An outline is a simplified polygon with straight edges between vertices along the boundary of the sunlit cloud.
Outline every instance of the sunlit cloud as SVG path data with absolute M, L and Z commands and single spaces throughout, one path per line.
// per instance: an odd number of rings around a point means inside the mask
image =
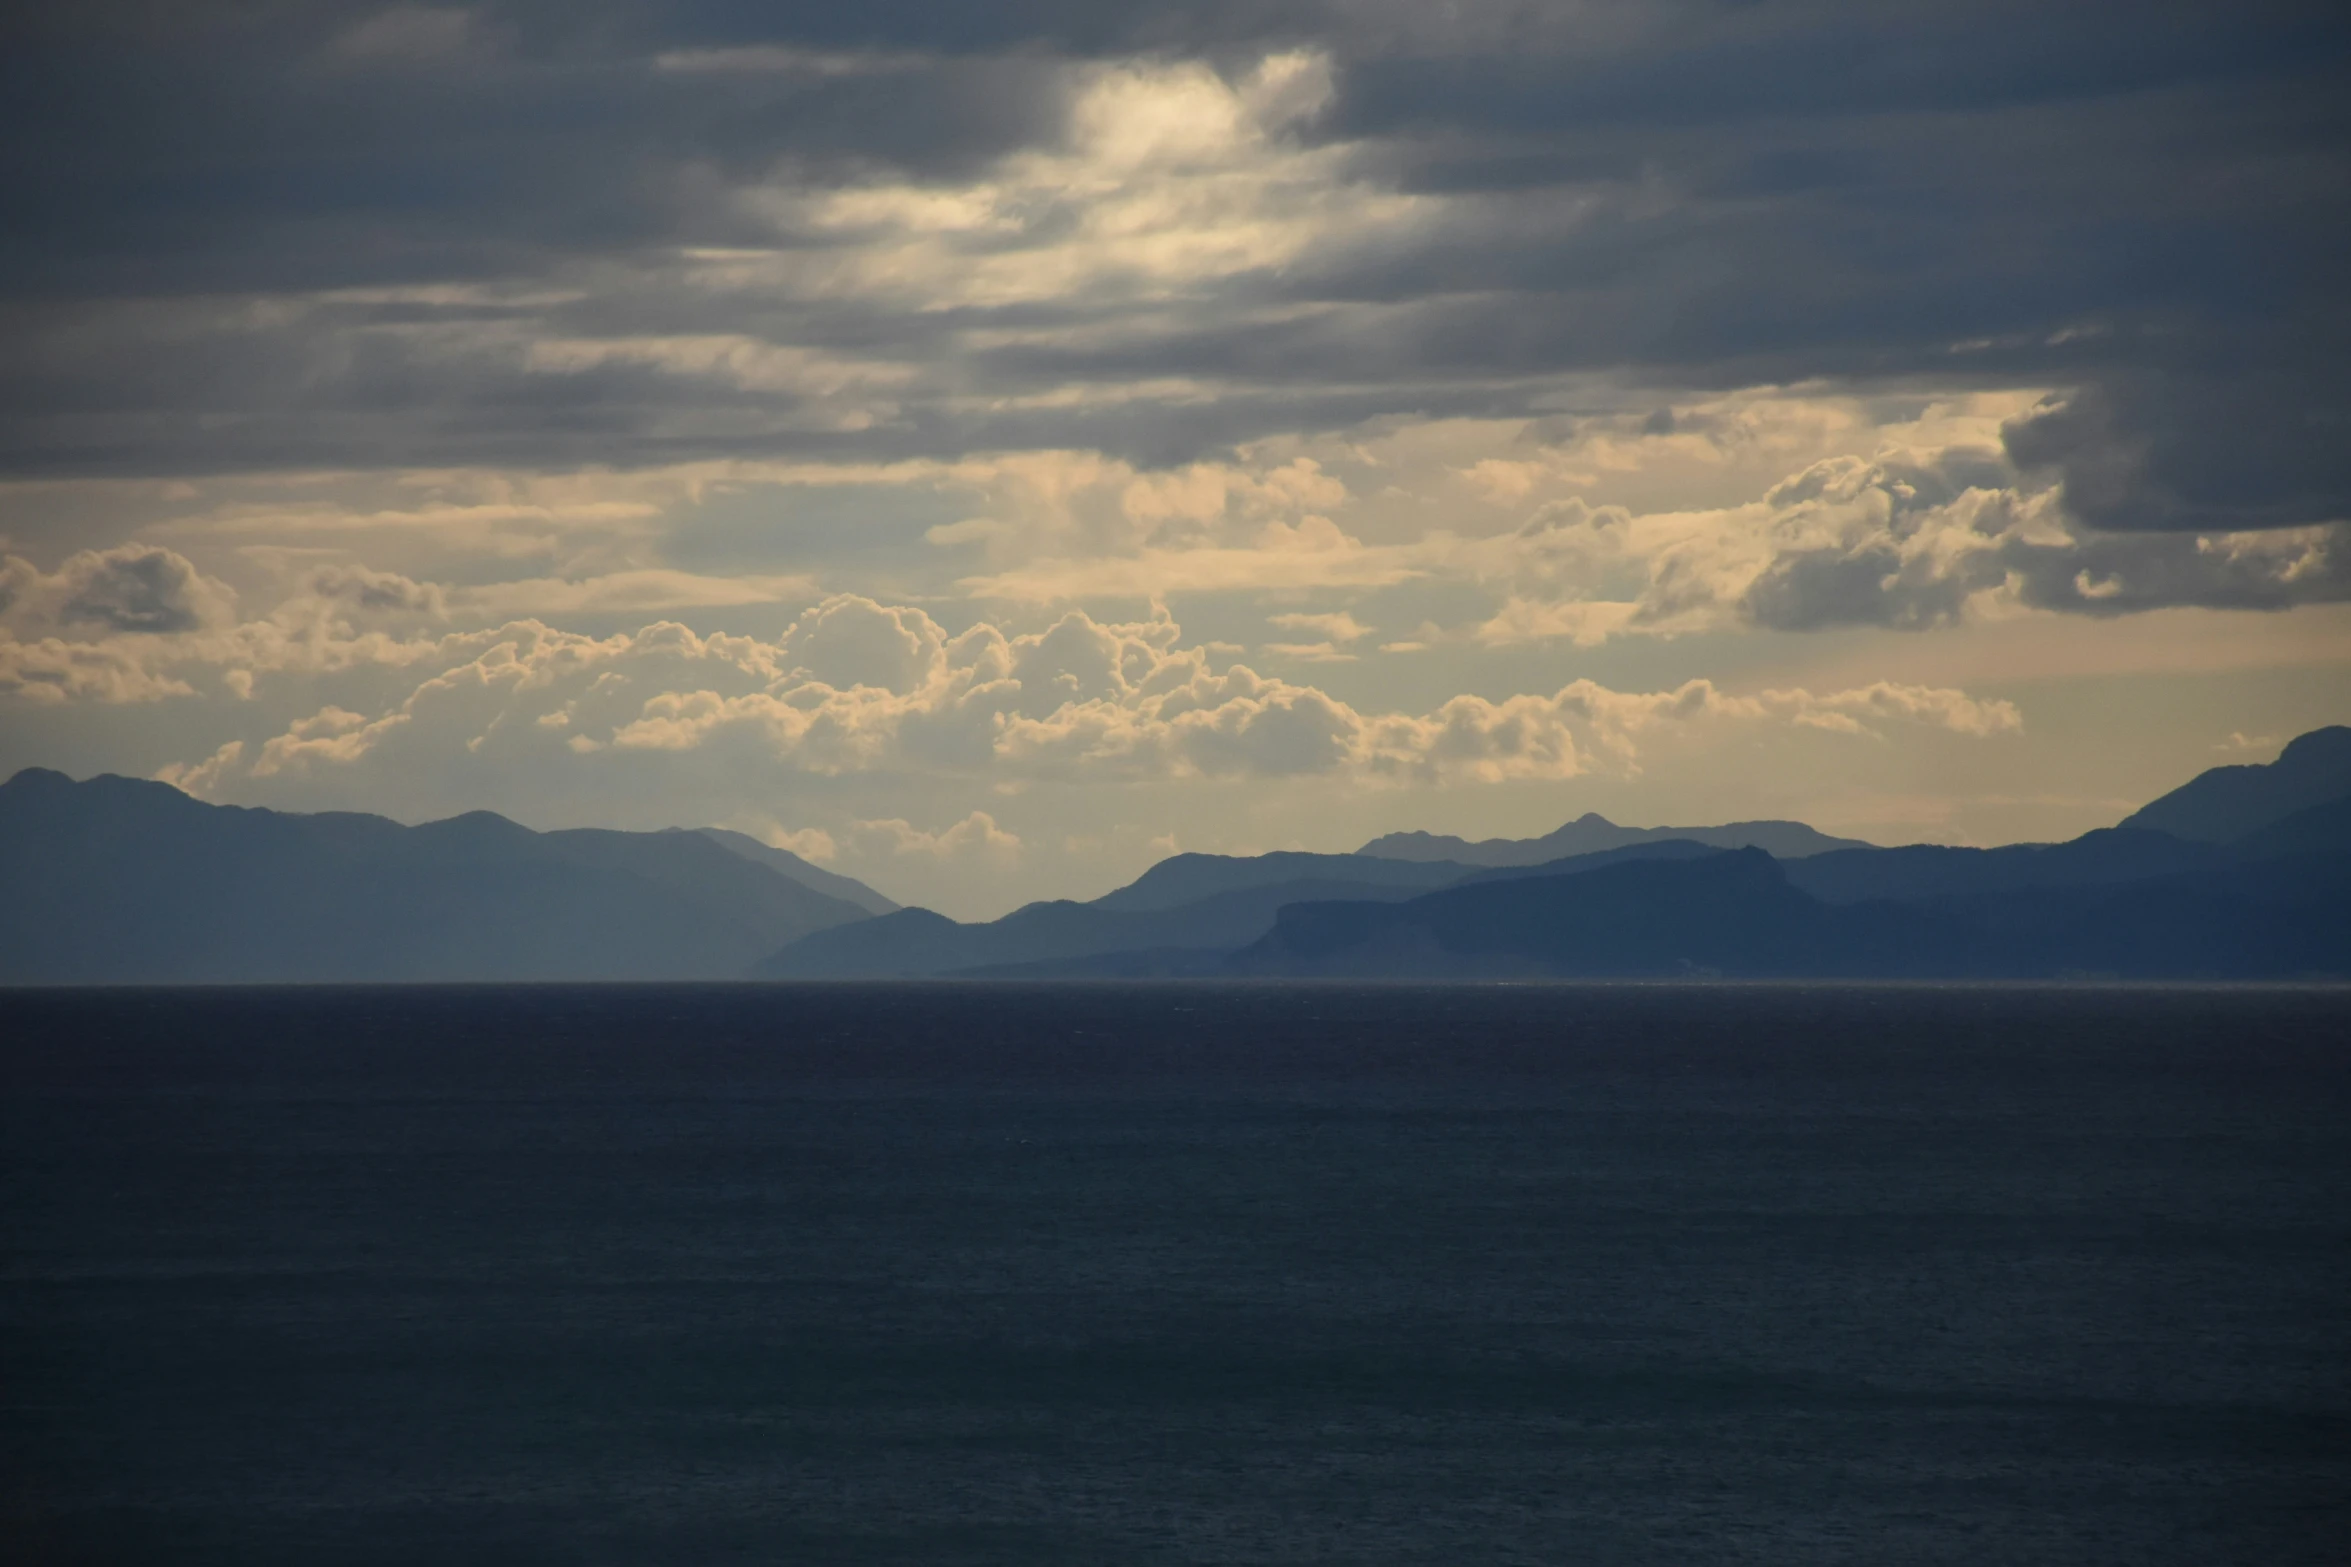
M 2342 159 L 2284 126 L 2319 123 L 2333 100 L 2265 17 L 2161 5 L 2120 56 L 2100 18 L 1963 7 L 1854 19 L 1803 8 L 1393 6 L 902 8 L 883 24 L 776 10 L 721 23 L 651 7 L 534 10 L 483 4 L 191 10 L 141 21 L 64 7 L 20 48 L 122 134 L 75 144 L 73 202 L 21 191 L 0 325 L 0 748 L 14 762 L 159 773 L 215 798 L 418 812 L 487 804 L 569 820 L 725 821 L 819 859 L 891 865 L 973 901 L 1089 885 L 1082 855 L 1144 857 L 1153 841 L 1269 846 L 1419 825 L 1541 831 L 1567 810 L 1832 813 L 1959 833 L 2080 831 L 2152 771 L 2332 719 L 2351 644 L 2351 492 L 2326 213 Z M 264 125 L 301 154 L 302 179 L 268 173 L 245 132 Z M 1961 776 L 2007 753 L 2085 784 Z M 2111 712 L 2114 734 L 2041 717 Z

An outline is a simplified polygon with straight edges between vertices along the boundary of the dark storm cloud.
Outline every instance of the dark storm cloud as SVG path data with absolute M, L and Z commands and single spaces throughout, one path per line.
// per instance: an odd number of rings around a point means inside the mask
M 168 30 L 119 42 L 84 36 L 21 44 L 0 68 L 0 178 L 11 221 L 0 247 L 0 282 L 42 297 L 333 288 L 392 282 L 533 275 L 568 258 L 685 241 L 722 244 L 746 238 L 712 196 L 728 180 L 785 160 L 836 176 L 878 163 L 946 177 L 1051 131 L 1061 110 L 1049 62 L 1033 59 L 936 60 L 919 72 L 890 76 L 660 71 L 652 54 L 617 54 L 554 37 L 533 54 L 501 16 L 481 18 L 450 39 L 447 57 L 340 53 L 330 6 L 296 26 L 218 26 L 191 38 Z M 364 28 L 368 9 L 345 8 L 344 30 Z
M 1912 629 L 1958 623 L 1969 595 L 2013 581 L 2017 601 L 2030 607 L 2097 616 L 2116 616 L 2175 606 L 2274 611 L 2305 604 L 2351 602 L 2351 528 L 2330 527 L 2286 553 L 2213 551 L 2184 536 L 2088 534 L 2056 541 L 2004 538 L 1939 561 L 1906 555 L 1890 543 L 1874 542 L 1852 550 L 1814 549 L 1781 556 L 1749 587 L 1741 606 L 1751 623 L 1773 629 L 1808 631 L 1849 625 Z
M 2058 480 L 2074 517 L 2099 529 L 2225 531 L 2351 516 L 2351 333 L 2334 274 L 2351 239 L 2351 31 L 2330 6 L 1698 4 L 1058 4 L 800 6 L 591 2 L 433 9 L 304 4 L 82 5 L 17 18 L 0 49 L 1 464 L 16 472 L 171 471 L 474 461 L 556 465 L 789 452 L 888 457 L 992 446 L 1091 446 L 1162 462 L 1254 436 L 1391 414 L 1531 413 L 1544 378 L 1591 371 L 1658 388 L 1804 381 L 2065 386 L 2071 397 L 2011 428 L 2012 459 Z M 992 307 L 733 295 L 677 285 L 667 259 L 690 247 L 846 244 L 753 222 L 732 194 L 754 179 L 820 190 L 878 178 L 951 186 L 1060 135 L 1081 59 L 1204 56 L 1234 74 L 1279 47 L 1319 48 L 1334 61 L 1336 99 L 1295 135 L 1353 147 L 1352 177 L 1446 202 L 1446 221 L 1337 243 L 1153 303 L 1073 297 Z M 527 344 L 699 333 L 825 350 L 906 373 L 884 419 L 845 429 L 792 388 L 760 388 L 646 359 L 527 365 Z M 1212 395 L 1020 404 L 1021 395 L 1183 376 Z M 322 292 L 471 284 L 463 296 L 319 299 Z
M 2021 467 L 2048 471 L 2061 478 L 2070 510 L 2084 522 L 2106 529 L 2183 531 L 2298 526 L 2344 519 L 2351 490 L 2351 411 L 2342 363 L 2304 364 L 2310 343 L 2263 342 L 2273 353 L 2232 355 L 2203 375 L 2148 373 L 2129 366 L 2066 400 L 2015 422 L 2006 431 L 2007 452 Z M 2339 330 L 2312 334 L 2331 348 L 2347 336 Z
M 1951 449 L 1927 459 L 1831 460 L 1774 488 L 1766 497 L 1786 544 L 1745 588 L 1738 608 L 1748 623 L 1798 632 L 1850 625 L 1916 629 L 1960 622 L 1972 595 L 2000 589 L 2027 607 L 2111 617 L 2175 605 L 2267 611 L 2351 600 L 2351 525 L 2329 524 L 2276 532 L 2221 532 L 2218 541 L 2173 529 L 2108 530 L 2069 516 L 2062 527 L 2036 512 L 2035 497 L 2008 487 L 2010 474 L 1994 452 Z

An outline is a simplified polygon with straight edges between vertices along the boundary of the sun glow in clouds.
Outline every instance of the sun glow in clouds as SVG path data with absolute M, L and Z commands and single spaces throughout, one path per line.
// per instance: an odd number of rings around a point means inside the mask
M 2308 106 L 2302 77 L 2206 73 L 2233 35 L 2210 15 L 2167 20 L 2204 45 L 2150 78 L 2088 58 L 2061 16 L 1879 20 L 1829 36 L 1811 13 L 1544 10 L 1478 2 L 1444 12 L 1356 8 L 1343 38 L 1318 13 L 1102 14 L 1082 34 L 1037 36 L 1003 10 L 902 18 L 885 39 L 778 16 L 707 34 L 647 11 L 611 25 L 485 6 L 360 8 L 303 24 L 186 17 L 174 55 L 311 152 L 316 182 L 219 181 L 242 154 L 169 94 L 94 99 L 178 128 L 130 167 L 93 140 L 82 172 L 133 248 L 29 200 L 22 254 L 58 258 L 0 361 L 0 732 L 5 761 L 162 774 L 217 799 L 426 813 L 492 805 L 540 822 L 715 822 L 894 866 L 960 908 L 1098 885 L 1150 844 L 1341 847 L 1398 826 L 1526 835 L 1593 807 L 1635 820 L 1782 813 L 1893 835 L 2065 837 L 2238 733 L 2289 734 L 2332 720 L 2351 647 L 2351 492 L 2340 467 L 2339 317 L 2298 282 L 2329 159 L 2246 134 L 2234 102 Z M 1991 88 L 1948 101 L 1863 91 L 1927 52 L 1965 80 L 1999 83 L 2023 49 L 2042 62 L 2030 106 Z M 2116 256 L 2276 259 L 2261 275 L 2117 268 Z M 2138 135 L 2142 100 L 2192 81 L 2170 143 Z M 1775 87 L 1760 99 L 1707 71 L 1733 54 Z M 190 231 L 197 182 L 232 207 Z M 2018 770 L 2098 781 L 2025 789 Z

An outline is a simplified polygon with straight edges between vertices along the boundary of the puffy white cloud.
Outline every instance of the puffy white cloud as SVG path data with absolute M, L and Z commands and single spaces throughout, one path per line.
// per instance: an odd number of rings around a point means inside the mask
M 2016 708 L 1956 690 L 1887 683 L 1817 694 L 1803 689 L 1732 693 L 1699 679 L 1662 692 L 1619 692 L 1582 679 L 1548 694 L 1454 697 L 1428 713 L 1367 713 L 1323 690 L 1216 662 L 1161 609 L 1141 622 L 1106 622 L 1072 611 L 1041 630 L 1014 634 L 984 622 L 952 637 L 923 610 L 843 594 L 811 608 L 776 640 L 698 633 L 670 621 L 599 639 L 523 621 L 431 641 L 433 672 L 395 705 L 371 713 L 331 702 L 245 753 L 223 753 L 202 764 L 207 782 L 374 764 L 393 769 L 441 766 L 454 755 L 583 766 L 614 765 L 622 758 L 702 758 L 776 782 L 857 775 L 963 777 L 974 787 L 1017 788 L 1046 780 L 1143 783 L 1186 778 L 1344 777 L 1367 783 L 1572 778 L 1594 767 L 1635 770 L 1645 735 L 1667 728 L 1782 724 L 1860 733 L 1913 724 L 1981 737 L 2019 728 Z M 993 843 L 992 828 L 964 827 L 965 837 Z
M 1331 516 L 1355 501 L 1347 484 L 1315 457 L 1289 452 L 1252 452 L 1227 462 L 1201 462 L 1157 472 L 1088 452 L 1033 452 L 966 461 L 941 476 L 975 501 L 975 515 L 929 530 L 934 545 L 977 547 L 991 569 L 962 577 L 956 587 L 970 597 L 1026 603 L 1073 602 L 1105 598 L 1146 599 L 1173 593 L 1387 586 L 1426 574 L 1445 546 L 1441 530 L 1435 541 L 1369 545 Z
M 68 557 L 54 573 L 44 574 L 21 557 L 0 558 L 0 613 L 10 631 L 50 630 L 72 639 L 94 639 L 117 633 L 160 635 L 193 631 L 224 623 L 233 616 L 234 596 L 224 585 L 205 576 L 184 556 L 167 548 L 133 543 L 106 550 L 82 550 Z
M 411 721 L 407 710 L 391 712 L 371 721 L 364 715 L 331 705 L 289 727 L 285 732 L 267 741 L 250 769 L 253 777 L 267 777 L 287 769 L 314 763 L 347 764 L 366 756 L 387 733 Z M 204 766 L 213 767 L 214 781 L 237 757 L 217 754 Z
M 1372 629 L 1360 623 L 1348 612 L 1324 613 L 1291 612 L 1269 616 L 1270 624 L 1290 630 L 1316 634 L 1320 640 L 1266 643 L 1263 649 L 1269 654 L 1286 659 L 1309 662 L 1353 662 L 1357 655 L 1347 650 L 1348 646 L 1371 634 Z
M 1328 643 L 1348 644 L 1370 635 L 1374 629 L 1359 622 L 1349 612 L 1323 613 L 1290 612 L 1269 616 L 1270 624 L 1287 629 L 1315 633 Z
M 397 573 L 373 570 L 357 564 L 344 563 L 319 567 L 309 575 L 305 587 L 321 601 L 344 603 L 361 612 L 415 614 L 445 620 L 448 608 L 446 594 L 440 585 L 418 582 Z
M 84 700 L 112 703 L 146 702 L 195 694 L 193 687 L 181 679 L 156 672 L 131 650 L 111 645 L 74 642 L 52 637 L 29 641 L 0 638 L 0 695 L 45 705 Z
M 989 812 L 975 811 L 948 827 L 936 832 L 925 831 L 900 818 L 857 821 L 854 829 L 862 840 L 884 846 L 890 853 L 926 855 L 938 859 L 981 857 L 1002 861 L 1017 859 L 1023 843 L 1018 836 L 1000 828 Z
M 49 574 L 19 556 L 0 557 L 0 694 L 46 705 L 78 700 L 131 704 L 193 694 L 193 687 L 168 669 L 170 650 L 233 619 L 234 596 L 226 586 L 205 576 L 185 557 L 166 548 L 131 544 L 101 551 L 79 550 Z
M 299 502 L 216 501 L 169 527 L 274 576 L 285 596 L 264 616 L 238 621 L 229 588 L 174 549 L 140 542 L 70 555 L 48 573 L 17 556 L 0 563 L 0 678 L 24 700 L 154 701 L 220 685 L 243 697 L 274 676 L 391 667 L 440 669 L 496 645 L 506 624 L 535 646 L 573 615 L 656 618 L 708 609 L 789 610 L 823 601 L 755 656 L 805 679 L 788 702 L 770 684 L 677 686 L 598 733 L 565 718 L 574 748 L 677 749 L 715 728 L 767 729 L 847 769 L 871 765 L 879 735 L 958 767 L 994 747 L 999 714 L 1042 725 L 1080 693 L 1122 704 L 1120 713 L 1065 721 L 1097 744 L 1018 730 L 1029 754 L 1156 755 L 1166 747 L 1125 734 L 1133 704 L 1101 670 L 1111 656 L 1131 683 L 1167 662 L 1169 631 L 1121 633 L 1145 650 L 1105 652 L 1086 615 L 1023 645 L 984 621 L 958 647 L 927 613 L 822 592 L 816 574 L 686 570 L 661 562 L 665 509 L 715 486 L 898 488 L 973 507 L 964 521 L 932 528 L 931 582 L 1019 614 L 1048 603 L 1152 602 L 1203 592 L 1350 608 L 1280 608 L 1263 652 L 1282 671 L 1361 657 L 1373 604 L 1417 629 L 1383 648 L 1468 648 L 1752 629 L 1929 628 L 2044 611 L 2103 617 L 2177 605 L 2268 609 L 2351 597 L 2351 546 L 2339 525 L 2203 535 L 2087 531 L 1992 444 L 2011 396 L 1881 427 L 1940 440 L 1813 457 L 1726 505 L 1676 511 L 1604 499 L 1648 484 L 1637 449 L 1676 475 L 1751 470 L 1810 440 L 1867 441 L 1848 403 L 1759 394 L 1682 407 L 1663 434 L 1611 419 L 1535 433 L 1508 458 L 1462 459 L 1503 437 L 1479 426 L 1397 426 L 1354 442 L 1272 442 L 1221 461 L 1153 471 L 1086 452 L 978 456 L 954 464 L 713 466 L 646 475 L 513 479 L 473 473 L 402 479 L 424 502 L 407 511 L 332 499 L 321 484 Z M 459 567 L 459 585 L 357 563 L 347 549 L 511 522 L 554 549 L 546 567 L 501 580 L 435 548 L 408 558 Z M 906 707 L 877 729 L 866 686 Z M 957 578 L 974 549 L 992 569 Z
M 157 772 L 156 777 L 197 798 L 211 798 L 222 781 L 243 759 L 246 745 L 241 741 L 233 740 L 223 744 L 209 757 L 200 762 L 184 764 L 169 764 Z
M 770 824 L 753 834 L 770 846 L 788 851 L 812 862 L 823 863 L 838 858 L 840 847 L 833 835 L 820 828 L 787 829 Z
M 1422 780 L 1458 774 L 1483 781 L 1574 777 L 1596 763 L 1637 771 L 1640 742 L 1650 731 L 1714 724 L 1750 725 L 1775 722 L 1861 734 L 1889 722 L 1918 724 L 1969 735 L 1986 736 L 2022 729 L 2021 713 L 2008 701 L 1975 698 L 1959 690 L 1887 683 L 1821 694 L 1802 689 L 1777 689 L 1746 695 L 1727 693 L 1702 678 L 1662 692 L 1617 692 L 1582 679 L 1548 696 L 1518 695 L 1497 702 L 1464 694 L 1423 717 L 1388 716 L 1366 725 L 1365 763 L 1376 772 Z
M 944 632 L 928 615 L 918 609 L 885 607 L 869 599 L 843 595 L 826 600 L 797 621 L 781 643 L 782 655 L 810 680 L 840 689 L 868 687 L 903 695 L 927 684 L 940 674 L 945 644 Z

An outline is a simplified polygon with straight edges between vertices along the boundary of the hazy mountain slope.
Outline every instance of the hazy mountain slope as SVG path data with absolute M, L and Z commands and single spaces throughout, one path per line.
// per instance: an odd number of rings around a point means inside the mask
M 2333 726 L 2305 733 L 2288 744 L 2274 763 L 2212 768 L 2126 817 L 2119 826 L 2167 832 L 2178 838 L 2216 843 L 2231 842 L 2309 808 L 2351 795 L 2351 727 Z
M 1531 865 L 1494 867 L 1475 871 L 1453 884 L 1462 886 L 1545 876 L 1580 873 L 1608 864 L 1645 860 L 1684 860 L 1702 858 L 1725 852 L 1722 848 L 1685 839 L 1662 839 L 1577 855 Z
M 1399 903 L 1338 902 L 1285 907 L 1268 936 L 1234 956 L 1234 971 L 1260 975 L 1383 977 L 1661 977 L 1710 972 L 1732 977 L 2050 978 L 2085 972 L 2140 979 L 2351 977 L 2351 854 L 2321 855 L 2217 866 L 2111 885 L 2022 886 L 1919 902 L 1827 903 L 1791 885 L 1785 867 L 1750 849 L 1695 860 L 1623 862 L 1584 872 L 1460 886 Z
M 1449 862 L 1418 863 L 1353 855 L 1278 851 L 1254 857 L 1183 853 L 1157 863 L 1134 882 L 1090 902 L 1091 907 L 1113 910 L 1139 910 L 1178 907 L 1220 893 L 1256 886 L 1310 879 L 1382 887 L 1433 890 L 1470 874 L 1472 866 Z
M 1829 903 L 1852 903 L 1875 899 L 1910 900 L 1959 896 L 2036 887 L 2109 885 L 2222 865 L 2230 861 L 2228 850 L 2144 829 L 2099 829 L 2069 842 L 1984 849 L 1933 845 L 1838 851 L 1787 863 L 1790 884 Z
M 1276 912 L 1287 903 L 1338 898 L 1401 898 L 1416 895 L 1415 888 L 1370 886 L 1357 882 L 1311 878 L 1234 888 L 1172 908 L 1121 909 L 1063 901 L 1030 904 L 994 922 L 959 924 L 924 910 L 913 910 L 816 933 L 790 944 L 757 965 L 755 975 L 772 979 L 829 979 L 937 976 L 983 969 L 1040 968 L 1111 954 L 1174 951 L 1230 950 L 1253 941 L 1271 928 Z
M 792 852 L 776 848 L 746 834 L 721 828 L 675 829 L 693 831 L 739 855 L 818 892 L 849 903 L 874 916 L 895 912 L 902 906 L 859 880 L 818 867 Z
M 1373 977 L 1419 975 L 1671 977 L 1700 971 L 1747 977 L 1868 975 L 1951 970 L 1934 955 L 1953 943 L 1935 916 L 1891 905 L 1858 909 L 1829 906 L 1791 887 L 1778 863 L 1759 849 L 1743 849 L 1697 859 L 1621 861 L 1574 874 L 1521 878 L 1457 887 L 1392 905 L 1357 902 L 1294 905 L 1283 909 L 1269 935 L 1235 957 L 1235 968 L 1250 973 Z
M 1452 861 L 1475 866 L 1523 866 L 1665 840 L 1686 840 L 1722 849 L 1758 847 L 1780 859 L 1794 859 L 1833 850 L 1870 847 L 1857 840 L 1833 838 L 1795 821 L 1750 821 L 1711 827 L 1623 828 L 1590 812 L 1542 837 L 1522 840 L 1494 839 L 1472 842 L 1456 837 L 1417 832 L 1394 833 L 1373 840 L 1356 851 L 1358 856 L 1411 861 Z
M 1410 885 L 1378 885 L 1323 877 L 1254 887 L 1240 887 L 1171 912 L 1165 923 L 1125 923 L 1117 918 L 1098 927 L 1083 954 L 988 964 L 961 971 L 993 977 L 1070 978 L 1195 976 L 1223 971 L 1225 954 L 1264 935 L 1283 906 L 1304 902 L 1396 902 L 1422 895 Z M 1530 867 L 1493 868 L 1459 875 L 1461 867 L 1449 867 L 1449 886 L 1577 873 L 1624 859 L 1681 859 L 1720 854 L 1715 848 L 1677 840 L 1637 845 Z M 1163 937 L 1162 944 L 1098 948 L 1096 942 Z M 1438 865 L 1368 861 L 1412 870 L 1435 870 Z M 1287 859 L 1325 861 L 1340 857 L 1294 855 Z
M 2351 851 L 2351 795 L 2297 812 L 2238 840 L 2230 846 L 2240 860 L 2251 862 L 2296 855 L 2329 854 Z
M 1391 835 L 1352 855 L 1174 856 L 1098 901 L 1034 903 L 990 923 L 957 924 L 734 832 L 531 831 L 486 811 L 413 827 L 355 812 L 303 815 L 208 805 L 154 781 L 25 771 L 0 786 L 0 983 L 647 979 L 1234 973 L 1387 976 L 2047 976 L 2083 971 L 2147 978 L 2279 978 L 2351 971 L 2351 728 L 2303 735 L 2271 766 L 2214 769 L 2112 828 L 2063 843 L 1993 848 L 1845 846 L 1797 823 L 1752 822 L 1705 829 L 1626 829 L 1590 815 L 1541 839 L 1473 844 L 1421 834 Z M 1776 843 L 1786 864 L 1754 845 L 1723 851 L 1708 839 Z M 1419 858 L 1433 845 L 1465 859 Z
M 2304 978 L 2351 978 L 2351 854 L 2337 853 L 2233 864 L 2112 886 L 2043 887 L 1946 900 L 1935 908 L 2026 955 L 2026 973 L 2038 977 L 2085 973 L 2158 980 L 2278 980 Z
M 992 965 L 955 971 L 952 979 L 1052 980 L 1111 980 L 1230 979 L 1230 950 L 1219 948 L 1155 948 L 1129 949 L 1033 963 Z
M 26 983 L 729 978 L 783 940 L 864 915 L 697 836 L 586 831 L 538 834 L 486 812 L 414 827 L 356 814 L 301 815 L 208 805 L 160 783 L 107 776 L 77 783 L 56 773 L 28 769 L 0 789 L 0 981 Z
M 849 979 L 930 976 L 963 965 L 971 944 L 968 931 L 985 928 L 961 924 L 925 908 L 907 907 L 879 917 L 838 926 L 801 937 L 747 965 L 748 977 L 771 979 Z

